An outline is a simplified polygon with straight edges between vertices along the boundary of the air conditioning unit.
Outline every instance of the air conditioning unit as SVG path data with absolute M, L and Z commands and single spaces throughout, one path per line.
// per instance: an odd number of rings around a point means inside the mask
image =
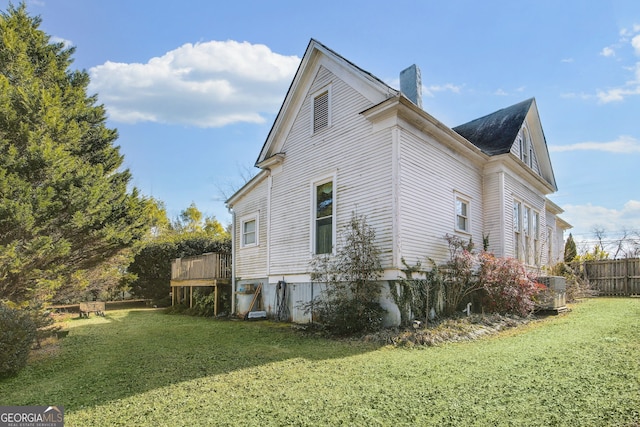
M 543 310 L 552 311 L 559 313 L 562 311 L 566 310 L 566 282 L 564 277 L 552 276 L 543 276 L 536 279 L 537 282 L 543 284 L 547 287 L 547 291 L 543 292 L 540 296 L 540 301 L 538 304 L 539 309 Z
M 548 288 L 557 292 L 566 292 L 566 281 L 564 277 L 558 276 L 543 276 L 536 278 L 537 282 L 543 284 L 548 287 Z

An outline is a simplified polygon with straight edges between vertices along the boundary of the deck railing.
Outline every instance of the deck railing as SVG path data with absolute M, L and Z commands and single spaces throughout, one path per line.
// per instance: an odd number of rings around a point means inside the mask
M 198 256 L 180 258 L 172 260 L 171 280 L 187 280 L 210 279 L 231 279 L 231 254 L 225 253 L 208 253 Z

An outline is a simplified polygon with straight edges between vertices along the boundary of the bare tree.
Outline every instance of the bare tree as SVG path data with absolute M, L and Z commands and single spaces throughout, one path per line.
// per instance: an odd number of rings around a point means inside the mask
M 596 240 L 597 240 L 601 250 L 604 250 L 604 247 L 603 242 L 606 237 L 606 232 L 604 227 L 600 225 L 597 225 L 593 227 L 592 231 Z
M 216 186 L 218 190 L 219 194 L 218 200 L 223 201 L 227 200 L 241 188 L 257 175 L 257 169 L 248 167 L 246 164 L 238 164 L 238 176 L 241 180 L 234 180 L 233 182 L 229 180 L 224 183 L 217 183 Z

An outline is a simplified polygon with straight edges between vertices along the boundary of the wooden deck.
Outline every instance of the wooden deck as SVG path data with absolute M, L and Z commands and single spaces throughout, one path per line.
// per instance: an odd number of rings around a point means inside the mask
M 214 315 L 218 315 L 219 306 L 220 304 L 219 297 L 222 292 L 231 292 L 231 254 L 225 253 L 208 253 L 199 256 L 179 258 L 172 261 L 171 287 L 172 291 L 172 305 L 183 303 L 188 301 L 189 307 L 193 307 L 193 294 L 194 288 L 203 287 L 212 287 L 215 294 L 215 298 Z

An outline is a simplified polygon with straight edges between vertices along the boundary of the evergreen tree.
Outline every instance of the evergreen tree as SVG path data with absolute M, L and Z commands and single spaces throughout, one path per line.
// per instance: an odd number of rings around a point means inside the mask
M 571 262 L 576 258 L 577 254 L 577 248 L 574 240 L 571 233 L 570 233 L 565 244 L 564 253 L 564 259 L 565 263 L 567 263 Z
M 0 13 L 0 299 L 21 303 L 32 299 L 47 300 L 68 276 L 80 270 L 93 268 L 131 245 L 148 231 L 148 200 L 140 196 L 136 190 L 128 191 L 127 186 L 131 177 L 129 171 L 121 169 L 123 158 L 116 145 L 117 131 L 106 127 L 105 107 L 96 104 L 97 97 L 86 94 L 89 78 L 87 72 L 70 70 L 74 48 L 65 48 L 62 43 L 51 43 L 49 36 L 39 29 L 41 18 L 28 16 L 25 4 L 15 7 L 10 4 L 6 12 Z

